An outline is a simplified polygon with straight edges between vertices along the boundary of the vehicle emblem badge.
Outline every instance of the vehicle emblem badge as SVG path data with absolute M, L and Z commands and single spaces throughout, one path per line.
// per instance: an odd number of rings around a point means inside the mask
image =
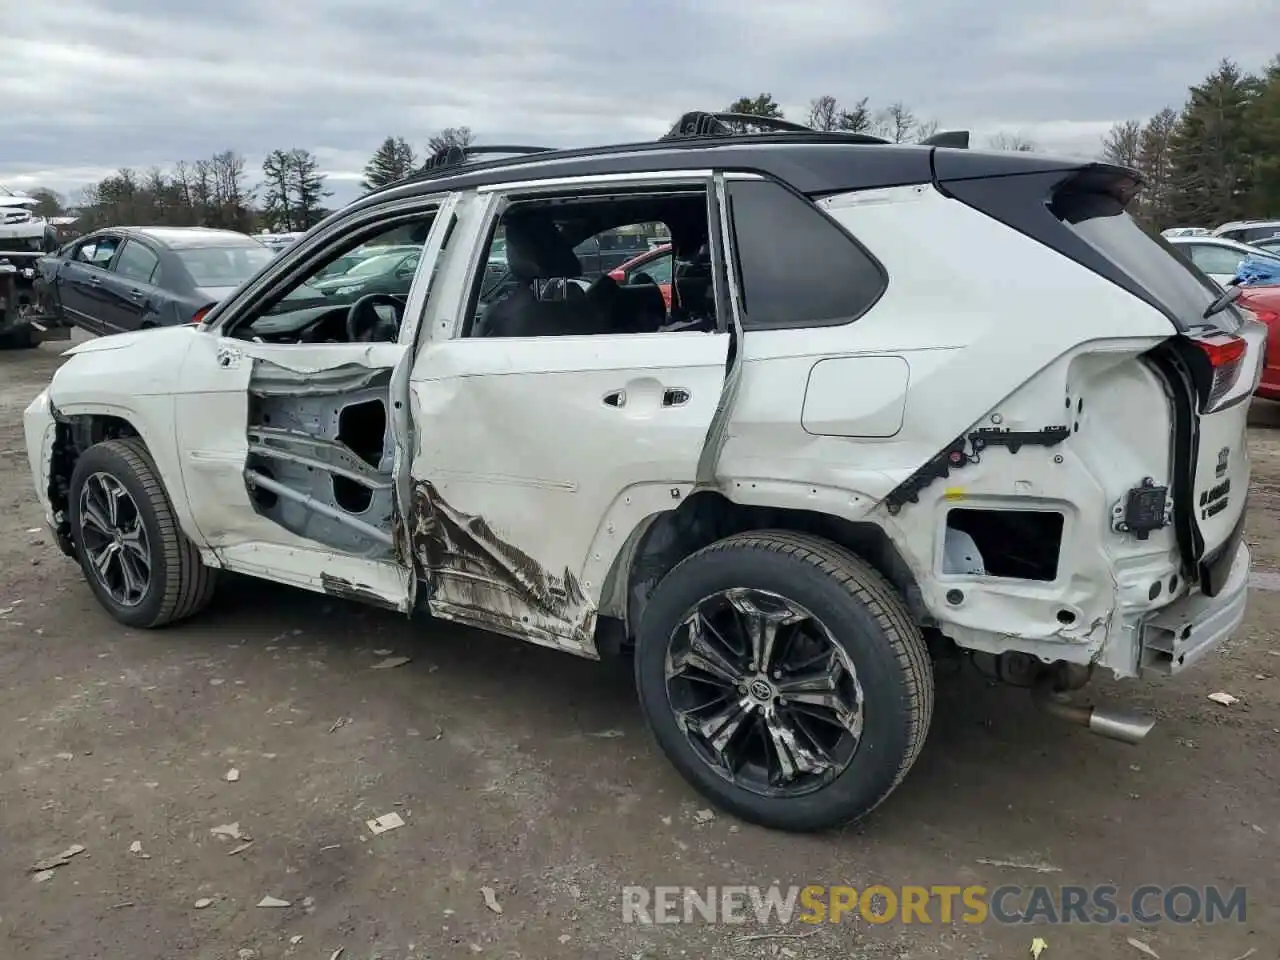
M 1228 469 L 1230 452 L 1230 447 L 1222 447 L 1218 454 L 1216 470 L 1216 476 L 1220 478 L 1225 475 Z

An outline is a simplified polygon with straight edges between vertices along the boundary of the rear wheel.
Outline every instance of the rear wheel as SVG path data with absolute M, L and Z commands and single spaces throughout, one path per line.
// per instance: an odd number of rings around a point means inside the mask
M 851 552 L 818 538 L 780 530 L 737 535 L 713 544 L 682 562 L 661 581 L 646 607 L 639 632 L 635 665 L 641 705 L 661 747 L 686 780 L 715 803 L 747 820 L 774 828 L 803 831 L 829 828 L 868 814 L 903 780 L 923 744 L 932 713 L 933 679 L 925 643 L 899 595 L 875 570 Z
M 204 607 L 212 597 L 217 571 L 204 566 L 196 546 L 182 533 L 151 456 L 140 439 L 132 438 L 107 441 L 90 447 L 77 461 L 71 480 L 69 517 L 77 556 L 89 584 L 101 604 L 120 622 L 133 627 L 153 628 L 190 616 Z

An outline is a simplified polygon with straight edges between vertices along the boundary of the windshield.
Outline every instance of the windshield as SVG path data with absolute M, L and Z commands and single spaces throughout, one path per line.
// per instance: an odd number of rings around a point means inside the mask
M 178 248 L 174 252 L 198 287 L 225 287 L 238 286 L 274 259 L 275 255 L 270 249 L 259 244 L 240 246 L 218 246 Z
M 401 253 L 393 254 L 380 254 L 369 258 L 352 267 L 342 275 L 347 278 L 376 276 L 390 271 L 406 259 L 406 254 Z

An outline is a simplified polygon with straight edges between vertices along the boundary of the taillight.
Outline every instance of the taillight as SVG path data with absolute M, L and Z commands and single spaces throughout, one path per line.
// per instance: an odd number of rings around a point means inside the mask
M 198 325 L 202 323 L 209 312 L 213 308 L 214 304 L 209 304 L 197 310 L 189 323 L 193 325 Z
M 1243 362 L 1248 350 L 1247 342 L 1243 338 L 1227 334 L 1194 339 L 1193 343 L 1208 361 L 1212 376 L 1203 409 L 1206 413 L 1212 410 L 1228 395 L 1239 379 Z

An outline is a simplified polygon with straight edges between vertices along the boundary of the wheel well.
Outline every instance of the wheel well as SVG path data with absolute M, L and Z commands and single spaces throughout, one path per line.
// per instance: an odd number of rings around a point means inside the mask
M 58 418 L 50 468 L 48 495 L 56 520 L 59 537 L 70 537 L 68 509 L 71 477 L 81 454 L 95 444 L 108 440 L 140 436 L 137 430 L 125 419 L 111 415 L 84 414 Z
M 782 529 L 817 536 L 845 547 L 864 559 L 884 575 L 905 600 L 914 620 L 923 628 L 934 624 L 925 607 L 914 575 L 890 538 L 879 525 L 869 522 L 856 522 L 813 511 L 736 504 L 718 492 L 706 491 L 692 495 L 676 509 L 655 517 L 640 536 L 634 550 L 622 550 L 608 581 L 621 587 L 620 578 L 626 577 L 625 599 L 607 612 L 625 615 L 627 639 L 631 638 L 649 596 L 662 578 L 682 560 L 706 546 L 731 535 L 760 529 Z M 618 589 L 604 591 L 605 596 L 618 596 Z

